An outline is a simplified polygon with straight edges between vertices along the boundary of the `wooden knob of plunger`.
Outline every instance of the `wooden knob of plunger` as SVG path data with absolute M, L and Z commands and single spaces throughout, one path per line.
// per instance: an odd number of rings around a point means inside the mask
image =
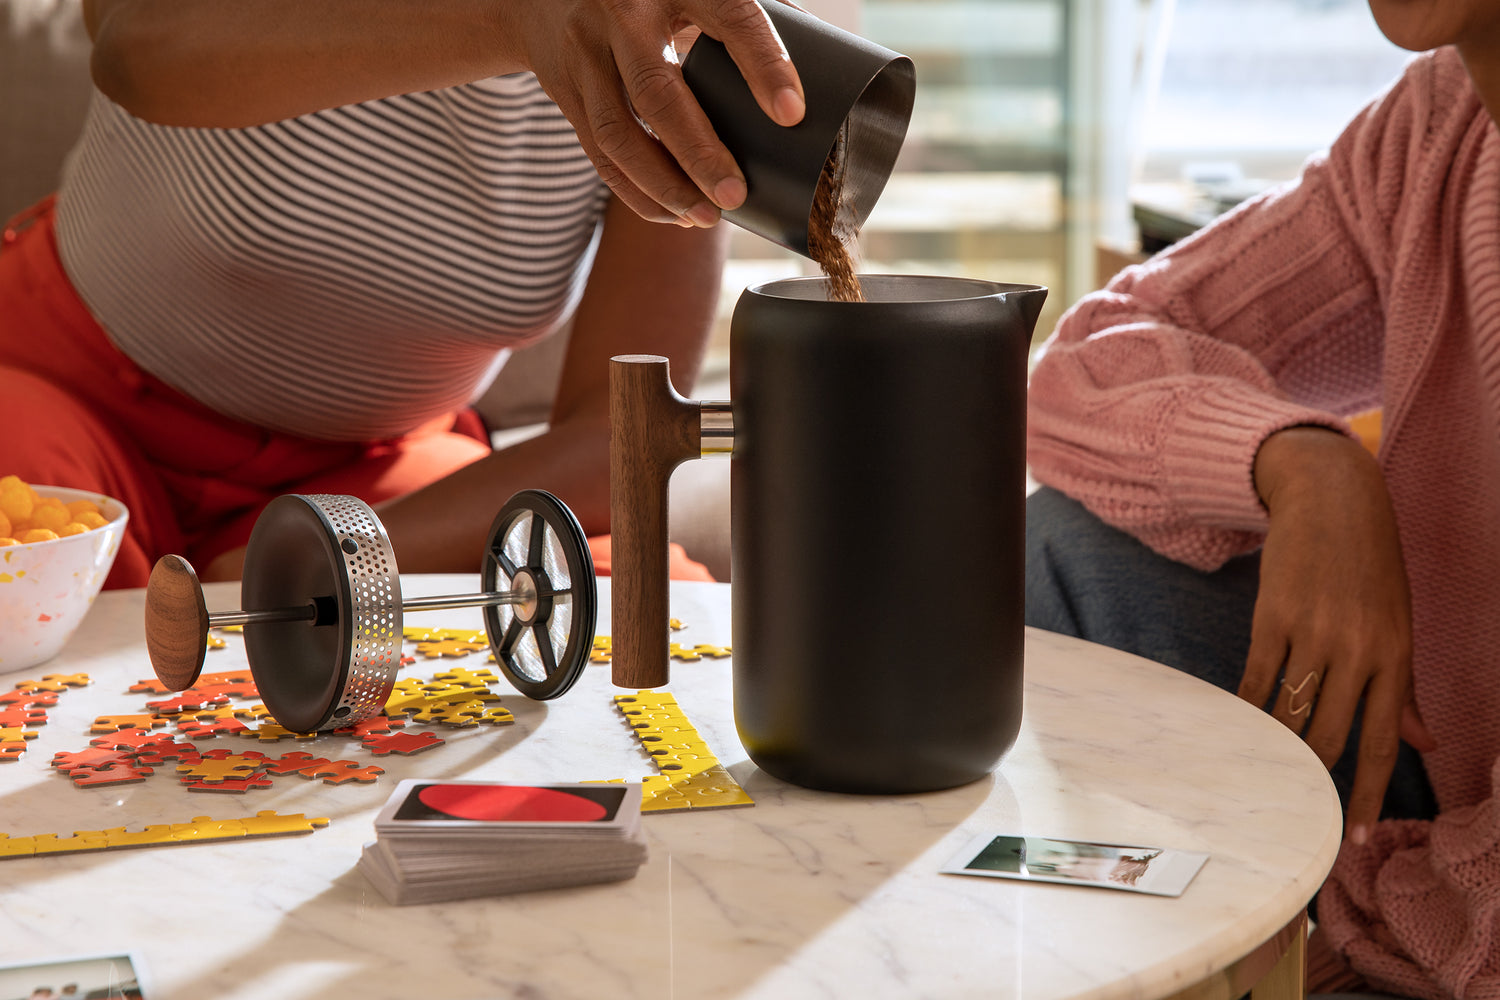
M 700 406 L 676 393 L 670 382 L 668 359 L 652 355 L 628 355 L 611 358 L 609 373 L 612 566 L 611 655 L 613 684 L 624 687 L 647 688 L 667 684 L 669 677 L 669 614 L 668 489 L 671 473 L 682 461 L 700 457 L 701 425 Z
M 200 674 L 204 661 L 209 620 L 201 585 L 191 564 L 179 555 L 165 555 L 156 562 L 148 582 L 144 623 L 148 654 L 158 678 L 172 691 L 182 691 L 192 686 Z

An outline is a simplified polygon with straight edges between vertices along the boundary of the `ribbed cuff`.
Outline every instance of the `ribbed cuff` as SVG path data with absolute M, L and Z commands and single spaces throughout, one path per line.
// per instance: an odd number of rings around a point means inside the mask
M 1347 424 L 1332 414 L 1283 400 L 1240 384 L 1213 387 L 1186 399 L 1172 416 L 1163 456 L 1164 487 L 1174 503 L 1195 521 L 1221 529 L 1263 533 L 1267 526 L 1267 513 L 1255 489 L 1253 479 L 1253 463 L 1259 447 L 1272 433 L 1294 426 L 1319 426 L 1353 436 Z

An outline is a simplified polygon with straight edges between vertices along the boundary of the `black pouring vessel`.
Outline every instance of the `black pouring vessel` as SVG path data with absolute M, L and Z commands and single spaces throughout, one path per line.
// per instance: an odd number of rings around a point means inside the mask
M 953 787 L 988 774 L 1015 740 L 1022 714 L 1024 619 L 1025 398 L 1028 348 L 1047 289 L 956 278 L 861 275 L 866 302 L 828 301 L 826 279 L 800 277 L 746 289 L 735 308 L 731 331 L 734 710 L 739 735 L 753 762 L 772 775 L 805 787 L 846 792 L 905 793 Z
M 761 0 L 802 82 L 807 106 L 803 121 L 785 128 L 764 114 L 722 42 L 701 35 L 682 62 L 682 74 L 719 137 L 746 175 L 747 198 L 739 208 L 722 213 L 729 222 L 808 257 L 808 227 L 814 196 L 823 167 L 845 126 L 844 177 L 841 221 L 851 232 L 860 230 L 892 172 L 910 120 L 915 96 L 915 71 L 911 59 L 776 0 Z

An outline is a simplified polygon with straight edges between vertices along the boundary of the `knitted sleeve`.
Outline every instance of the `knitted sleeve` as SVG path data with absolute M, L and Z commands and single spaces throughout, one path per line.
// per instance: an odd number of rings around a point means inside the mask
M 1345 417 L 1379 404 L 1383 323 L 1381 295 L 1391 267 L 1390 238 L 1409 178 L 1420 169 L 1434 97 L 1432 58 L 1418 58 L 1396 84 L 1355 119 L 1328 152 L 1311 158 L 1298 179 L 1245 204 L 1143 265 L 1127 269 L 1103 290 L 1085 297 L 1064 315 L 1040 355 L 1029 386 L 1028 456 L 1035 478 L 1078 499 L 1099 516 L 1169 557 L 1206 570 L 1261 544 L 1267 516 L 1252 483 L 1252 462 L 1265 438 L 1292 425 L 1318 425 L 1350 434 Z

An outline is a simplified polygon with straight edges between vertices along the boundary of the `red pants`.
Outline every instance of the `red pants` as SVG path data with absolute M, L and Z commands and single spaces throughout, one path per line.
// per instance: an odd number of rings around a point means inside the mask
M 74 291 L 58 259 L 50 198 L 15 220 L 0 239 L 0 476 L 14 474 L 29 482 L 93 490 L 120 499 L 131 513 L 127 534 L 105 587 L 144 587 L 157 557 L 180 553 L 199 566 L 246 542 L 256 518 L 271 498 L 284 493 L 348 493 L 371 504 L 414 491 L 490 453 L 488 438 L 478 417 L 469 410 L 432 422 L 399 439 L 355 444 L 317 441 L 279 433 L 224 417 L 147 374 L 115 348 Z M 711 580 L 707 570 L 673 545 L 671 568 L 674 578 Z M 609 538 L 590 539 L 601 573 L 609 572 Z

